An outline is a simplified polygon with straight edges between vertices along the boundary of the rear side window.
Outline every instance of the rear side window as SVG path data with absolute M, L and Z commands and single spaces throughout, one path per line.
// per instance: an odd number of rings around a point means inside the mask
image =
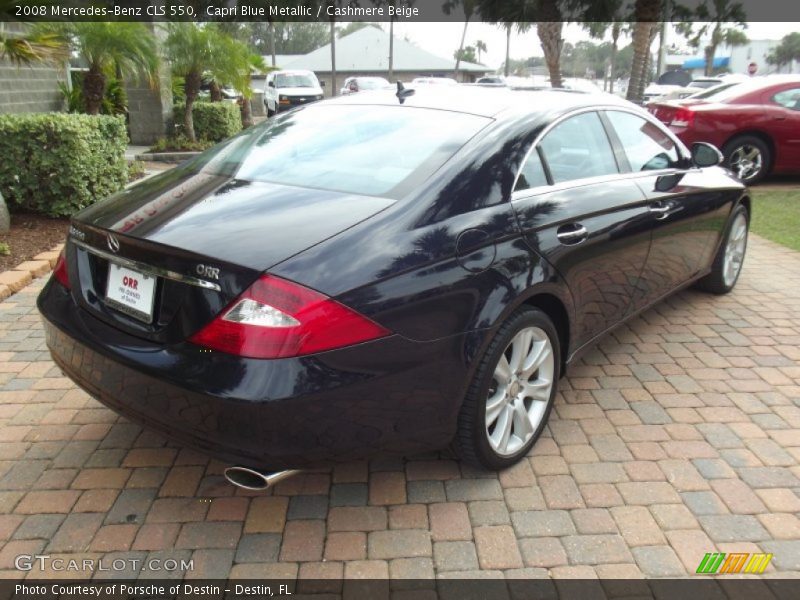
M 786 90 L 776 93 L 773 97 L 774 102 L 788 109 L 800 111 L 800 87 Z
M 606 114 L 614 129 L 620 141 L 631 168 L 633 172 L 674 168 L 679 165 L 679 156 L 677 147 L 670 137 L 658 126 L 643 118 L 626 112 L 608 111 Z
M 255 128 L 199 156 L 194 168 L 247 181 L 259 181 L 376 196 L 399 197 L 426 179 L 482 128 L 490 123 L 491 119 L 463 113 L 398 106 L 378 106 L 318 105 L 296 110 Z
M 555 184 L 584 178 L 615 174 L 619 172 L 611 146 L 599 116 L 594 112 L 588 112 L 571 117 L 557 125 L 539 143 Z

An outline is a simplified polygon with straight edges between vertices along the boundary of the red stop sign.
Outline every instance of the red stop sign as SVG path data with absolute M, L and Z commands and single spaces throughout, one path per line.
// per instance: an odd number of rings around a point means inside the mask
M 748 66 L 748 74 L 753 75 L 757 72 L 757 65 L 755 62 L 751 62 Z

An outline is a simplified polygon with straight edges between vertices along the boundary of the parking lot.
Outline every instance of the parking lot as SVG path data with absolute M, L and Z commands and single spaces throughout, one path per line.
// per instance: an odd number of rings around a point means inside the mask
M 721 298 L 685 290 L 619 329 L 568 373 L 547 432 L 526 462 L 499 474 L 475 471 L 442 454 L 339 465 L 336 469 L 308 472 L 282 482 L 271 493 L 244 493 L 223 481 L 221 464 L 173 445 L 115 415 L 75 387 L 49 360 L 35 302 L 42 278 L 0 304 L 0 570 L 14 577 L 16 556 L 43 554 L 65 558 L 126 558 L 194 561 L 186 578 L 419 578 L 457 576 L 587 578 L 672 577 L 693 574 L 706 552 L 773 553 L 766 576 L 800 573 L 800 254 L 753 235 L 742 277 L 734 293 Z M 28 577 L 69 575 L 34 563 Z M 119 575 L 162 578 L 165 573 L 132 569 Z

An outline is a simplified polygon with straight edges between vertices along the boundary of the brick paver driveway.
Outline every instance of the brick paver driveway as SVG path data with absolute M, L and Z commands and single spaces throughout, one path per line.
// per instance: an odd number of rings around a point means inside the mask
M 220 476 L 223 465 L 178 448 L 116 416 L 63 378 L 48 358 L 34 302 L 41 280 L 0 304 L 0 568 L 11 574 L 16 555 L 43 552 L 55 556 L 194 558 L 194 577 L 422 577 L 489 572 L 494 576 L 594 577 L 681 576 L 694 572 L 705 552 L 774 552 L 768 575 L 800 569 L 800 255 L 755 237 L 737 291 L 723 298 L 687 290 L 617 331 L 573 369 L 556 404 L 548 432 L 523 464 L 500 474 L 478 472 L 439 455 L 355 464 L 303 474 L 280 484 L 271 494 L 246 494 L 231 487 Z

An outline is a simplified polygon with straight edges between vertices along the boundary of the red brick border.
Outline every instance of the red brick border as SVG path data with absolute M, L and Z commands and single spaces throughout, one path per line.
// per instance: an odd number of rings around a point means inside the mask
M 57 258 L 64 244 L 60 244 L 49 251 L 41 253 L 35 256 L 33 260 L 22 262 L 13 269 L 0 273 L 0 301 L 4 300 L 25 287 L 34 279 L 48 274 L 55 265 Z

